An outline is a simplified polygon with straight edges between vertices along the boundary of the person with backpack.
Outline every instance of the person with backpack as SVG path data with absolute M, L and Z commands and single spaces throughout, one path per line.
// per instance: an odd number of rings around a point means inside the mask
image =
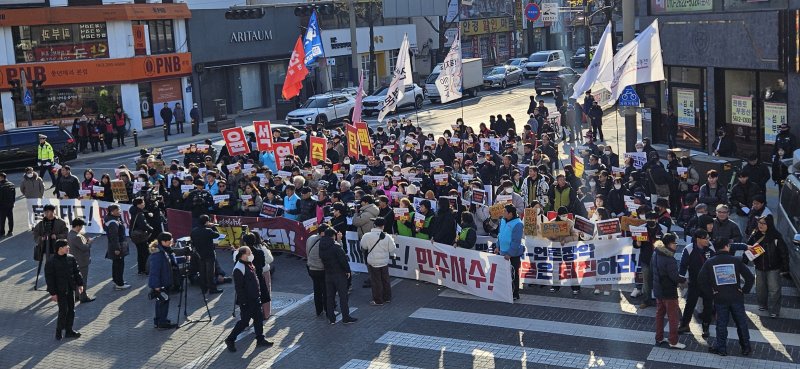
M 519 292 L 519 270 L 521 263 L 521 257 L 524 253 L 523 238 L 523 224 L 517 214 L 516 208 L 512 204 L 507 204 L 504 208 L 504 213 L 500 223 L 498 238 L 498 245 L 495 249 L 495 253 L 505 257 L 511 263 L 512 275 L 512 289 L 513 299 L 517 301 L 520 297 Z
M 373 220 L 374 227 L 368 232 L 363 235 L 360 243 L 361 247 L 366 253 L 367 266 L 373 298 L 369 305 L 376 306 L 381 306 L 385 303 L 391 302 L 392 296 L 389 278 L 389 269 L 388 265 L 395 253 L 397 246 L 392 236 L 383 231 L 386 224 L 386 218 L 378 217 Z

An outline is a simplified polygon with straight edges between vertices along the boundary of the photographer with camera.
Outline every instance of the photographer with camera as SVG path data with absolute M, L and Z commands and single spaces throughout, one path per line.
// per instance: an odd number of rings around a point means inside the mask
M 214 282 L 215 276 L 216 255 L 214 242 L 220 235 L 215 229 L 216 224 L 212 223 L 208 215 L 203 214 L 198 217 L 199 226 L 193 229 L 190 235 L 192 244 L 200 258 L 199 267 L 201 287 L 203 293 L 217 294 L 223 291 L 217 288 Z
M 38 276 L 43 263 L 46 264 L 49 260 L 56 252 L 54 245 L 56 239 L 67 239 L 68 230 L 66 222 L 60 219 L 55 216 L 55 206 L 51 204 L 47 204 L 43 208 L 44 215 L 42 220 L 33 227 L 32 232 L 36 245 L 34 251 L 34 260 L 39 262 L 37 269 L 37 286 L 38 284 Z
M 160 329 L 170 329 L 177 328 L 177 325 L 171 322 L 167 317 L 169 310 L 169 297 L 164 289 L 173 285 L 173 270 L 178 268 L 178 263 L 184 261 L 184 257 L 176 257 L 172 249 L 173 241 L 172 233 L 164 232 L 157 236 L 156 241 L 150 244 L 150 255 L 148 260 L 150 273 L 149 272 L 148 285 L 151 289 L 150 298 L 155 300 L 155 306 L 154 327 Z
M 253 320 L 253 326 L 256 336 L 256 346 L 270 347 L 274 344 L 266 340 L 263 334 L 263 322 L 264 318 L 261 306 L 261 284 L 256 274 L 255 268 L 253 264 L 254 256 L 250 248 L 246 246 L 241 246 L 236 253 L 236 263 L 234 267 L 233 275 L 236 293 L 235 302 L 240 308 L 240 319 L 235 326 L 225 341 L 228 351 L 232 352 L 236 352 L 236 348 L 235 343 L 236 337 L 248 327 L 251 319 Z

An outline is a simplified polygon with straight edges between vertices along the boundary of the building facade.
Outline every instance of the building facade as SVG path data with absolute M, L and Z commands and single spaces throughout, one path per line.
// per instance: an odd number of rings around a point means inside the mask
M 789 9 L 789 2 L 782 0 L 755 2 L 739 0 L 711 0 L 696 2 L 665 2 L 661 0 L 649 0 L 638 4 L 640 11 L 646 10 L 647 16 L 639 20 L 640 27 L 646 27 L 657 16 L 659 20 L 666 81 L 639 87 L 645 105 L 652 113 L 652 123 L 644 131 L 651 130 L 655 142 L 666 143 L 666 131 L 661 125 L 670 106 L 674 108 L 679 125 L 678 146 L 713 153 L 718 130 L 724 129 L 727 136 L 733 137 L 738 148 L 737 157 L 745 157 L 754 152 L 760 153 L 763 160 L 770 157 L 778 125 L 787 122 L 795 134 L 800 133 L 799 125 L 790 123 L 800 112 L 797 105 L 789 102 L 797 100 L 797 90 L 800 85 L 800 61 L 797 57 L 797 29 L 800 25 L 800 12 Z
M 52 0 L 27 5 L 36 7 L 16 8 L 0 8 L 0 40 L 3 51 L 0 55 L 0 104 L 3 129 L 45 124 L 71 125 L 76 118 L 85 115 L 91 119 L 100 114 L 111 116 L 117 107 L 121 107 L 127 116 L 131 129 L 152 128 L 163 124 L 157 112 L 166 102 L 173 108 L 176 102 L 191 108 L 191 82 L 192 64 L 187 42 L 185 22 L 191 15 L 186 4 L 159 3 L 155 4 L 113 4 L 109 1 L 61 1 Z M 19 84 L 24 75 L 31 97 L 29 110 Z

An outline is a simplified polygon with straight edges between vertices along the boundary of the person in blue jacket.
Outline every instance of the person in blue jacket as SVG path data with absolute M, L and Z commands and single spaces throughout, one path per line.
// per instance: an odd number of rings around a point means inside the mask
M 173 238 L 170 232 L 162 232 L 150 246 L 150 255 L 148 260 L 149 266 L 149 272 L 148 285 L 151 290 L 151 295 L 155 302 L 155 311 L 154 324 L 156 328 L 163 329 L 175 329 L 177 325 L 171 322 L 167 317 L 169 309 L 169 298 L 165 290 L 173 285 L 173 267 L 177 268 L 179 262 L 183 262 L 184 257 L 176 257 L 172 249 Z
M 523 243 L 523 223 L 518 217 L 516 208 L 511 204 L 507 204 L 504 209 L 504 213 L 499 226 L 498 245 L 494 252 L 505 257 L 505 259 L 510 261 L 512 268 L 512 289 L 514 301 L 519 299 L 519 270 L 521 262 L 521 257 L 525 250 Z
M 283 200 L 284 212 L 283 216 L 289 219 L 297 221 L 300 216 L 297 214 L 291 214 L 297 210 L 297 204 L 299 197 L 295 193 L 295 186 L 290 184 L 285 187 L 286 195 Z
M 275 157 L 274 152 L 270 151 L 264 151 L 260 154 L 259 159 L 262 164 L 262 165 L 267 167 L 274 172 L 277 172 L 278 170 Z

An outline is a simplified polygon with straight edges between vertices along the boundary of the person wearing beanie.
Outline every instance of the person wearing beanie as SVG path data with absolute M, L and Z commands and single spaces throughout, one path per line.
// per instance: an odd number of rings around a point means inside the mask
M 232 331 L 224 341 L 229 352 L 237 352 L 235 341 L 238 335 L 244 331 L 249 325 L 251 320 L 253 321 L 253 326 L 256 337 L 256 345 L 262 347 L 270 347 L 274 344 L 264 338 L 263 325 L 264 318 L 261 306 L 262 297 L 261 284 L 257 276 L 255 268 L 253 264 L 254 256 L 249 246 L 241 246 L 236 253 L 236 263 L 234 267 L 233 276 L 236 293 L 235 303 L 240 307 L 240 319 L 236 324 Z
M 693 315 L 698 299 L 702 297 L 703 305 L 703 311 L 700 316 L 702 327 L 702 337 L 706 339 L 709 335 L 709 328 L 713 307 L 713 297 L 703 295 L 701 287 L 698 281 L 698 275 L 704 263 L 709 259 L 715 255 L 715 249 L 710 240 L 709 233 L 704 229 L 697 229 L 692 235 L 692 242 L 684 247 L 680 261 L 680 265 L 678 273 L 681 283 L 686 283 L 687 287 L 686 303 L 680 325 L 677 332 L 681 334 L 690 332 L 689 324 Z
M 677 248 L 677 236 L 672 233 L 668 233 L 660 240 L 655 241 L 654 246 L 655 250 L 650 264 L 652 268 L 652 279 L 653 291 L 656 299 L 655 340 L 657 344 L 667 343 L 671 349 L 682 349 L 686 346 L 678 341 L 678 329 L 680 317 L 680 308 L 678 304 L 678 289 L 679 279 L 677 262 L 674 256 Z M 669 338 L 665 341 L 664 334 L 664 315 L 668 317 L 669 331 Z
M 173 329 L 178 327 L 167 318 L 169 310 L 169 298 L 165 290 L 173 285 L 173 269 L 178 268 L 178 263 L 184 261 L 184 257 L 177 257 L 172 250 L 173 240 L 172 234 L 168 232 L 162 232 L 150 246 L 150 255 L 148 259 L 149 270 L 148 281 L 148 287 L 151 288 L 151 297 L 155 303 L 154 327 L 158 329 Z
M 78 338 L 82 335 L 73 329 L 75 314 L 75 294 L 83 294 L 83 279 L 79 271 L 77 263 L 75 259 L 70 253 L 70 246 L 66 239 L 59 239 L 54 242 L 56 253 L 49 262 L 45 265 L 45 277 L 47 284 L 47 290 L 50 295 L 50 299 L 58 304 L 58 317 L 55 336 L 57 340 L 62 340 L 62 331 L 66 331 L 65 336 L 69 338 Z

